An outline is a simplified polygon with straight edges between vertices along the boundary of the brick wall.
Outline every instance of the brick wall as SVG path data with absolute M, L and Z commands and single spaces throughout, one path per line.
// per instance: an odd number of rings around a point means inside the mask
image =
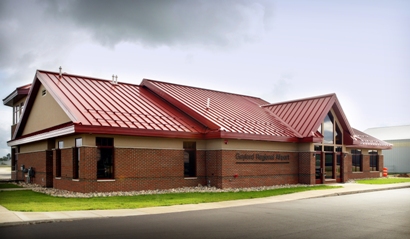
M 20 168 L 23 163 L 27 167 L 34 167 L 36 174 L 31 182 L 44 186 L 80 192 L 97 192 L 166 189 L 180 187 L 190 187 L 199 185 L 207 185 L 209 180 L 211 186 L 222 188 L 265 186 L 285 184 L 295 184 L 299 183 L 310 184 L 315 184 L 315 161 L 310 152 L 276 152 L 225 150 L 197 150 L 196 155 L 197 177 L 189 178 L 184 178 L 183 150 L 119 148 L 114 149 L 114 180 L 97 180 L 97 169 L 98 147 L 80 147 L 80 171 L 78 180 L 73 180 L 73 148 L 61 149 L 61 178 L 55 178 L 56 168 L 56 150 L 18 154 L 18 169 L 14 175 L 19 181 L 24 179 Z M 369 155 L 363 155 L 363 172 L 353 173 L 351 165 L 351 156 L 349 153 L 343 160 L 344 181 L 351 179 L 380 177 L 380 172 L 370 172 L 370 159 Z M 250 160 L 243 160 L 235 158 L 237 153 L 241 154 L 280 155 L 287 157 L 287 160 L 262 160 L 258 159 Z M 381 172 L 383 166 L 383 156 L 379 154 L 379 167 Z
M 298 153 L 292 152 L 279 152 L 249 151 L 225 150 L 219 152 L 220 158 L 216 160 L 217 172 L 215 175 L 219 176 L 217 181 L 221 186 L 223 188 L 238 188 L 245 187 L 266 186 L 286 184 L 294 184 L 298 183 L 298 173 L 299 175 L 298 166 Z M 277 155 L 288 156 L 288 160 L 261 160 L 257 159 L 249 160 L 240 160 L 236 159 L 236 154 L 245 154 L 250 155 L 254 154 L 267 155 Z
M 300 152 L 299 155 L 299 183 L 304 184 L 315 184 L 315 159 L 312 152 Z
M 377 178 L 381 176 L 381 171 L 382 173 L 384 163 L 384 159 L 383 155 L 379 155 L 379 171 L 370 171 L 370 156 L 368 155 L 362 155 L 362 172 L 352 172 L 352 158 L 351 154 L 347 154 L 347 155 L 344 159 L 343 164 L 344 162 L 344 175 L 343 182 L 347 182 L 349 180 L 368 178 Z
M 205 175 L 205 163 L 206 152 L 198 150 L 196 155 L 197 177 L 186 179 L 184 177 L 183 150 L 168 150 L 146 149 L 124 148 L 115 148 L 114 153 L 114 180 L 97 180 L 97 147 L 81 147 L 80 152 L 80 169 L 79 180 L 72 180 L 72 149 L 65 149 L 61 150 L 61 178 L 54 180 L 54 187 L 67 190 L 81 192 L 97 192 L 120 191 L 146 190 L 157 189 L 166 189 L 180 187 L 189 187 L 206 184 Z
M 52 174 L 53 164 L 52 158 L 53 159 L 51 151 L 38 151 L 40 152 L 22 153 L 18 153 L 18 160 L 16 172 L 16 180 L 22 181 L 27 181 L 27 178 L 23 174 L 21 167 L 23 164 L 27 168 L 32 167 L 35 172 L 35 176 L 31 178 L 31 183 L 38 184 L 45 187 L 53 187 L 53 178 Z
M 220 150 L 208 150 L 210 151 L 206 151 L 206 169 L 205 167 L 207 179 L 211 186 L 222 188 L 222 176 L 221 178 L 222 172 L 222 151 Z

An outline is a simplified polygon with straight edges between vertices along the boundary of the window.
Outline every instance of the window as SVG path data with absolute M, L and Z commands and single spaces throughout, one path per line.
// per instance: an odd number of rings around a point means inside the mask
M 97 154 L 97 179 L 113 179 L 114 177 L 114 149 L 113 138 L 105 138 L 98 137 L 96 138 Z
M 335 135 L 336 144 L 342 144 L 343 142 L 343 136 L 339 127 L 337 123 L 335 123 L 336 133 L 335 131 L 336 137 Z
M 183 157 L 184 163 L 184 177 L 196 177 L 196 142 L 183 142 L 184 154 L 184 159 Z
M 379 159 L 377 150 L 369 150 L 368 152 L 370 156 L 370 171 L 379 171 L 378 163 Z
M 56 173 L 55 177 L 61 177 L 61 150 L 64 146 L 64 142 L 62 141 L 58 141 L 58 146 L 56 150 Z
M 333 116 L 330 111 L 326 116 L 323 123 L 323 127 L 324 143 L 327 144 L 333 144 L 334 142 L 334 133 L 333 120 Z
M 17 159 L 16 161 L 17 157 L 17 152 L 16 148 L 11 148 L 11 171 L 16 171 Z
M 19 104 L 18 104 L 13 107 L 13 124 L 16 124 L 20 121 L 21 117 L 24 107 L 24 102 L 23 102 Z
M 77 179 L 79 178 L 80 170 L 80 162 L 81 158 L 80 157 L 80 148 L 82 145 L 82 138 L 76 138 L 75 141 L 75 146 L 73 149 L 73 179 Z
M 362 157 L 361 150 L 357 149 L 353 149 L 352 151 L 351 149 L 352 159 L 352 172 L 361 172 L 362 170 Z

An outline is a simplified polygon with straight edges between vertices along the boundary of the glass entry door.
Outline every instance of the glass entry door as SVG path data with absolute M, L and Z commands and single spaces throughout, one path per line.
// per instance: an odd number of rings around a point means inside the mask
M 328 179 L 333 179 L 334 177 L 334 156 L 333 152 L 331 153 L 325 153 L 325 178 Z

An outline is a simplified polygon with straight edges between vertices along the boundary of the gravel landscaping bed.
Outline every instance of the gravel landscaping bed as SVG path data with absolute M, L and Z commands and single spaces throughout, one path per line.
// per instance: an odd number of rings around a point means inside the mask
M 316 185 L 309 185 L 301 184 L 266 186 L 259 187 L 239 188 L 230 188 L 222 189 L 214 187 L 201 186 L 199 185 L 196 187 L 186 187 L 178 188 L 163 190 L 151 190 L 135 191 L 105 192 L 83 193 L 69 191 L 51 188 L 46 188 L 39 185 L 33 184 L 29 184 L 22 182 L 20 182 L 15 184 L 26 188 L 30 188 L 34 191 L 57 197 L 67 197 L 84 198 L 99 197 L 122 196 L 149 195 L 156 194 L 181 193 L 188 193 L 195 192 L 206 193 L 211 192 L 215 193 L 222 192 L 259 191 L 263 191 L 273 189 L 283 188 L 302 187 L 310 187 Z

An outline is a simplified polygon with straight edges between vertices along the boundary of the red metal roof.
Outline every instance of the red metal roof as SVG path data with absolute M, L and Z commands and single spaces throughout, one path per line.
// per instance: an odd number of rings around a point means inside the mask
M 334 111 L 344 131 L 345 144 L 351 147 L 378 148 L 390 149 L 391 145 L 350 127 L 337 98 L 335 94 L 326 95 L 274 104 L 270 104 L 260 98 L 163 82 L 145 79 L 138 85 L 123 83 L 114 83 L 110 81 L 81 76 L 44 71 L 39 70 L 32 85 L 23 86 L 22 90 L 29 90 L 27 104 L 20 123 L 17 127 L 13 140 L 26 137 L 21 137 L 23 129 L 40 86 L 42 84 L 58 103 L 73 123 L 52 127 L 53 132 L 61 128 L 66 132 L 115 134 L 164 137 L 197 138 L 230 138 L 274 141 L 297 142 L 321 142 L 322 135 L 318 134 L 317 129 L 330 109 Z M 45 134 L 48 129 L 44 129 L 36 133 Z
M 154 95 L 148 90 L 136 85 L 121 83 L 113 84 L 111 81 L 79 76 L 64 74 L 60 77 L 58 73 L 43 71 L 37 71 L 37 78 L 39 80 L 67 114 L 73 123 L 77 125 L 76 132 L 82 131 L 85 132 L 114 132 L 119 134 L 142 135 L 153 135 L 154 131 L 161 131 L 161 135 L 166 136 L 166 131 L 175 136 L 189 136 L 186 134 L 195 134 L 199 137 L 204 127 Z M 36 80 L 34 84 L 39 84 Z
M 377 149 L 392 149 L 393 145 L 382 140 L 376 138 L 370 135 L 358 130 L 353 128 L 354 135 L 352 136 L 353 140 L 353 145 L 346 146 L 352 148 L 356 147 L 360 148 Z
M 325 95 L 302 99 L 278 103 L 262 106 L 281 118 L 304 137 L 321 137 L 321 135 L 316 132 L 328 112 L 333 108 L 336 115 L 345 131 L 352 133 L 351 128 L 345 116 L 338 100 L 335 94 Z
M 281 141 L 297 141 L 299 135 L 290 127 L 279 118 L 259 106 L 269 103 L 259 98 L 211 90 L 174 84 L 163 82 L 144 79 L 141 85 L 146 87 L 200 122 L 208 127 L 210 131 L 217 132 L 215 137 L 220 137 L 250 139 L 257 139 Z M 209 107 L 206 106 L 209 98 Z

